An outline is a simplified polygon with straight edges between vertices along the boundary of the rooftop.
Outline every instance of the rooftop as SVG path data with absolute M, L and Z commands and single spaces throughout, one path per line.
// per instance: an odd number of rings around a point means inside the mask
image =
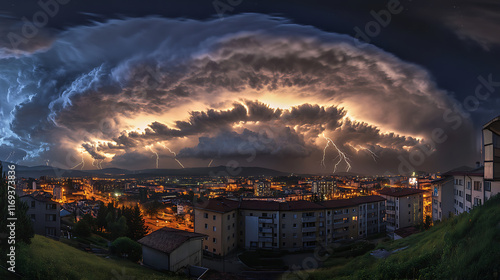
M 211 211 L 224 213 L 238 209 L 273 211 L 289 211 L 312 210 L 317 210 L 329 208 L 341 208 L 359 205 L 360 204 L 371 203 L 385 200 L 383 197 L 376 195 L 364 196 L 348 199 L 343 199 L 318 202 L 313 202 L 305 200 L 281 202 L 275 201 L 244 200 L 240 202 L 227 199 L 212 199 L 202 204 L 198 204 L 196 208 L 209 210 Z
M 216 212 L 224 213 L 232 211 L 238 209 L 239 203 L 239 201 L 232 200 L 224 198 L 219 198 L 215 199 L 210 199 L 201 203 L 197 203 L 194 208 L 203 209 L 204 209 Z
M 167 227 L 164 227 L 160 229 L 153 232 L 138 240 L 140 244 L 160 251 L 169 254 L 179 247 L 184 243 L 189 240 L 195 238 L 204 238 L 205 235 L 197 233 L 185 231 Z
M 424 193 L 425 191 L 417 189 L 407 188 L 384 188 L 381 190 L 377 192 L 381 195 L 385 195 L 395 197 L 402 197 L 407 196 Z
M 52 200 L 52 195 L 49 193 L 37 191 L 35 191 L 35 192 L 21 196 L 21 198 L 25 197 L 29 197 L 34 199 L 35 200 L 43 202 L 56 202 Z
M 474 168 L 466 167 L 462 167 L 451 170 L 443 174 L 445 176 L 454 176 L 452 175 L 459 176 L 476 176 L 483 177 L 484 173 L 484 167 L 482 166 Z
M 342 208 L 354 206 L 367 203 L 371 203 L 376 202 L 385 201 L 386 199 L 380 196 L 376 195 L 372 195 L 370 196 L 364 196 L 347 199 L 334 200 L 326 201 L 322 202 L 323 205 L 328 208 Z

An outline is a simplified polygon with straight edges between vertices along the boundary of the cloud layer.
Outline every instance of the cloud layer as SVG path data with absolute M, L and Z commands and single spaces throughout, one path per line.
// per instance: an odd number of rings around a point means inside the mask
M 11 158 L 25 164 L 50 164 L 65 168 L 77 166 L 82 160 L 96 162 L 93 166 L 86 163 L 85 168 L 114 166 L 135 169 L 155 167 L 157 154 L 161 168 L 179 167 L 178 160 L 193 166 L 206 165 L 213 158 L 219 165 L 237 159 L 244 165 L 257 165 L 298 172 L 331 172 L 338 152 L 331 147 L 326 150 L 327 165 L 319 171 L 327 136 L 349 156 L 354 172 L 397 172 L 398 156 L 409 157 L 418 146 L 431 141 L 433 128 L 441 128 L 450 136 L 471 134 L 471 125 L 465 121 L 455 130 L 443 116 L 444 112 L 457 104 L 445 91 L 439 89 L 425 70 L 370 45 L 360 48 L 355 40 L 348 36 L 330 33 L 262 15 L 250 14 L 209 21 L 177 20 L 154 17 L 116 20 L 68 29 L 54 37 L 47 36 L 48 46 L 32 40 L 23 55 L 14 55 L 4 50 L 0 60 L 0 78 L 2 133 L 0 140 L 0 156 L 6 157 L 15 151 Z M 469 161 L 474 153 L 464 148 L 472 143 L 468 137 L 463 137 L 461 142 L 450 141 L 440 146 L 415 169 L 446 168 L 458 161 Z M 464 153 L 445 157 L 446 153 L 461 146 Z

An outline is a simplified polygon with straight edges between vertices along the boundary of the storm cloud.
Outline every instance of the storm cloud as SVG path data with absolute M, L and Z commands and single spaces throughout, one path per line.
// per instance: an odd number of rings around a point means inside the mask
M 370 165 L 376 171 L 395 170 L 398 155 L 405 156 L 420 144 L 431 141 L 433 128 L 441 128 L 451 135 L 471 135 L 472 125 L 464 118 L 458 128 L 450 128 L 450 121 L 442 116 L 450 108 L 457 108 L 457 103 L 449 93 L 439 88 L 426 70 L 371 45 L 360 48 L 354 38 L 291 23 L 284 19 L 255 14 L 245 14 L 218 20 L 197 21 L 154 17 L 111 20 L 86 26 L 76 26 L 40 41 L 30 41 L 22 55 L 5 52 L 0 58 L 1 123 L 0 154 L 6 156 L 14 149 L 18 151 L 17 162 L 27 164 L 42 164 L 48 160 L 57 167 L 67 168 L 78 164 L 83 153 L 85 160 L 102 160 L 101 165 L 137 169 L 155 166 L 151 150 L 159 154 L 161 167 L 177 167 L 172 158 L 187 160 L 194 166 L 210 158 L 244 158 L 243 164 L 271 167 L 278 165 L 293 171 L 317 171 L 327 136 L 350 155 L 356 172 Z M 470 161 L 475 152 L 466 148 L 462 154 L 446 157 L 438 163 L 430 159 L 457 145 L 448 143 L 447 148 L 437 147 L 434 155 L 417 168 L 446 168 L 458 161 Z M 374 163 L 366 152 L 366 147 L 378 154 L 379 161 Z M 472 140 L 464 138 L 460 145 L 473 147 Z M 461 109 L 454 109 L 453 114 L 459 116 Z

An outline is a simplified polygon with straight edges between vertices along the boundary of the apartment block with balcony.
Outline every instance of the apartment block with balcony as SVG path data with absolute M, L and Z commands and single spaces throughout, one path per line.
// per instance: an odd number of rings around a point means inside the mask
M 423 222 L 423 190 L 407 188 L 385 188 L 377 192 L 386 199 L 386 221 L 387 231 L 392 232 L 398 229 L 417 225 Z
M 361 238 L 386 231 L 385 222 L 385 199 L 380 196 L 363 196 L 350 199 L 332 200 L 321 203 L 328 209 L 326 214 L 328 218 L 327 225 L 327 238 L 328 243 L 334 241 Z
M 31 218 L 35 233 L 37 234 L 55 238 L 59 238 L 61 232 L 60 227 L 60 204 L 52 200 L 52 194 L 37 191 L 28 195 L 21 196 L 20 199 L 27 204 L 28 208 L 27 215 Z
M 453 214 L 458 215 L 464 212 L 469 212 L 474 207 L 483 204 L 485 199 L 484 197 L 483 178 L 483 167 L 479 166 L 475 168 L 462 167 L 452 170 L 443 174 L 444 177 L 452 180 L 453 188 L 453 194 L 447 196 L 448 200 L 453 204 Z M 442 202 L 447 198 L 443 197 Z
M 248 249 L 270 249 L 301 250 L 315 248 L 319 241 L 326 244 L 341 240 L 361 238 L 385 231 L 385 223 L 384 219 L 385 211 L 384 198 L 377 196 L 366 196 L 350 199 L 325 201 L 320 203 L 308 201 L 290 201 L 286 202 L 251 200 L 236 201 L 227 199 L 213 199 L 206 203 L 195 207 L 195 232 L 205 234 L 209 237 L 204 241 L 205 250 L 218 254 L 224 255 L 232 250 L 222 250 L 228 246 L 232 248 L 233 244 L 219 244 L 211 243 L 212 239 L 220 240 L 223 236 L 235 234 L 238 247 Z M 211 230 L 211 227 L 221 227 L 216 221 L 222 219 L 230 213 L 230 218 L 236 212 L 236 227 L 234 232 L 222 226 L 222 231 Z
M 452 177 L 446 177 L 433 181 L 432 182 L 432 217 L 433 221 L 441 221 L 451 216 L 451 214 L 455 212 L 454 203 L 450 198 L 454 197 L 454 181 Z

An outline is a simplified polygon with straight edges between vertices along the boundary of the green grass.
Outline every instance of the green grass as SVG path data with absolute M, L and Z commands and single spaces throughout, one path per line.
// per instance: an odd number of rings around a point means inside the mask
M 309 279 L 499 279 L 500 275 L 500 195 L 488 200 L 486 204 L 471 211 L 438 224 L 427 231 L 419 233 L 403 239 L 381 243 L 377 248 L 381 249 L 392 250 L 408 246 L 408 248 L 393 254 L 385 259 L 377 259 L 369 255 L 370 251 L 358 257 L 347 256 L 338 250 L 326 261 L 324 267 L 310 272 Z
M 37 235 L 35 235 L 30 245 L 23 245 L 18 252 L 17 271 L 23 274 L 24 279 L 66 279 L 70 280 L 85 279 L 178 279 L 186 279 L 174 274 L 169 275 L 145 268 L 139 265 L 123 259 L 109 258 L 103 258 L 82 251 L 60 242 L 56 241 Z

